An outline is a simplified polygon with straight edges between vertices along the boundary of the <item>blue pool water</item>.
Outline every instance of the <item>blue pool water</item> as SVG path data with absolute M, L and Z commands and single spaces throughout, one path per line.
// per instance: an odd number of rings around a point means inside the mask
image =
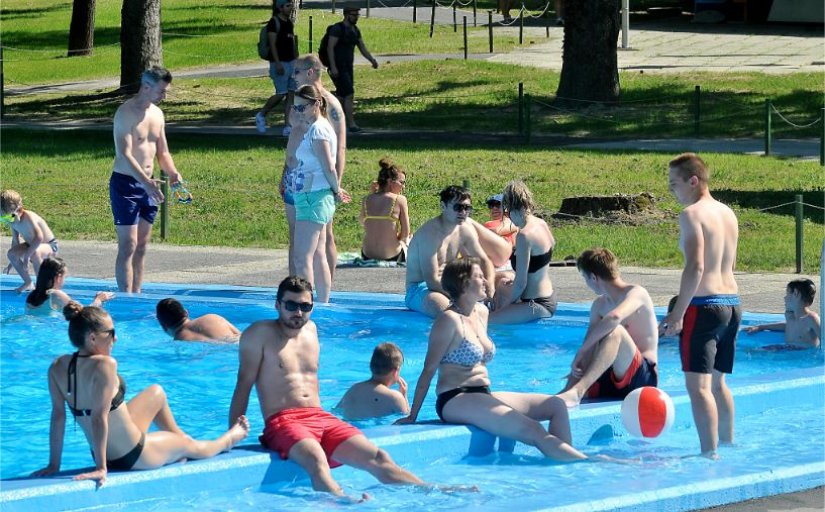
M 406 467 L 431 482 L 479 484 L 482 493 L 453 495 L 380 486 L 368 475 L 342 467 L 335 475 L 352 493 L 367 491 L 375 498 L 369 509 L 416 505 L 428 508 L 493 508 L 515 494 L 524 503 L 536 499 L 533 509 L 551 506 L 575 505 L 584 496 L 643 494 L 683 482 L 690 475 L 707 478 L 735 478 L 741 470 L 770 472 L 783 465 L 822 464 L 824 414 L 821 396 L 811 401 L 778 400 L 776 404 L 745 405 L 737 414 L 737 446 L 723 449 L 721 463 L 682 457 L 698 452 L 698 441 L 689 413 L 683 404 L 672 432 L 655 442 L 633 440 L 621 432 L 609 445 L 582 447 L 588 453 L 604 450 L 613 455 L 641 460 L 640 464 L 625 467 L 608 464 L 552 465 L 542 459 L 536 449 L 519 445 L 515 453 L 466 459 L 467 440 L 403 444 L 399 439 L 421 427 L 388 427 L 389 420 L 367 424 L 367 433 Z M 113 353 L 129 388 L 127 398 L 154 382 L 163 385 L 180 426 L 195 438 L 215 437 L 225 429 L 237 368 L 237 346 L 174 342 L 160 330 L 153 315 L 157 299 L 176 294 L 194 317 L 208 312 L 221 313 L 242 329 L 255 320 L 274 317 L 272 291 L 153 285 L 143 296 L 116 299 L 107 306 L 115 321 L 119 337 Z M 23 316 L 23 299 L 9 290 L 10 280 L 3 280 L 0 298 L 0 366 L 2 414 L 0 425 L 0 475 L 4 479 L 24 476 L 48 462 L 49 400 L 45 376 L 51 360 L 71 350 L 62 316 Z M 431 320 L 404 310 L 401 297 L 371 294 L 339 294 L 331 306 L 319 306 L 314 313 L 322 345 L 319 377 L 323 407 L 332 408 L 349 385 L 366 378 L 371 350 L 378 342 L 393 341 L 403 349 L 406 359 L 402 374 L 413 387 L 423 363 Z M 490 329 L 499 351 L 490 368 L 494 389 L 557 393 L 588 322 L 586 305 L 562 305 L 555 319 L 525 326 Z M 192 491 L 120 505 L 117 510 L 239 509 L 248 505 L 267 510 L 300 509 L 324 503 L 328 498 L 314 494 L 302 474 L 293 478 L 228 490 Z M 737 383 L 752 385 L 800 375 L 822 374 L 822 351 L 769 351 L 762 347 L 783 341 L 776 332 L 739 337 L 736 365 L 729 381 L 737 395 Z M 681 402 L 685 399 L 675 340 L 663 340 L 660 347 L 660 386 Z M 88 467 L 92 462 L 83 434 L 68 421 L 62 469 Z M 74 297 L 89 302 L 95 290 L 113 286 L 107 282 L 73 279 L 66 290 Z M 583 446 L 592 431 L 584 427 L 592 410 L 582 408 L 572 413 L 576 446 Z M 249 448 L 262 428 L 262 418 L 253 392 L 248 413 L 252 427 Z M 433 390 L 419 416 L 421 420 L 435 419 Z M 746 324 L 778 317 L 746 315 Z

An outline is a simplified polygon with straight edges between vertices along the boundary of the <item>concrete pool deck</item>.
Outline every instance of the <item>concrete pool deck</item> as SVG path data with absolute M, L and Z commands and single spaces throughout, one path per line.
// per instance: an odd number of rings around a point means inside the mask
M 154 242 L 148 250 L 145 282 L 186 283 L 274 287 L 286 274 L 286 254 L 285 250 L 176 246 Z M 113 242 L 61 241 L 61 255 L 68 263 L 70 276 L 112 280 L 117 245 Z M 781 313 L 783 308 L 782 295 L 786 282 L 800 276 L 796 274 L 763 274 L 741 273 L 737 275 L 745 311 Z M 359 291 L 389 293 L 404 293 L 404 269 L 390 268 L 341 268 L 336 271 L 335 291 Z M 803 512 L 822 510 L 825 502 L 825 487 L 760 499 L 712 508 L 724 512 L 744 512 L 774 510 L 788 510 Z M 623 269 L 624 278 L 647 287 L 657 305 L 664 305 L 678 289 L 680 269 L 655 269 L 630 267 Z M 574 267 L 560 267 L 551 270 L 559 298 L 563 302 L 589 302 L 594 296 L 585 287 Z M 10 242 L 9 237 L 0 237 L 0 251 L 4 253 Z M 819 284 L 819 275 L 805 275 Z

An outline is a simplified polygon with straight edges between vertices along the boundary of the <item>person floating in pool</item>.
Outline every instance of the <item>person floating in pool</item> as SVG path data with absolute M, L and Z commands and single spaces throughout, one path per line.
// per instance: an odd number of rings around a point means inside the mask
M 9 189 L 0 192 L 0 207 L 3 223 L 10 225 L 12 235 L 11 246 L 7 253 L 9 263 L 4 272 L 9 273 L 12 267 L 24 281 L 16 290 L 18 294 L 34 288 L 29 270 L 30 261 L 36 275 L 39 271 L 42 261 L 51 256 L 57 255 L 59 250 L 58 243 L 51 229 L 43 218 L 34 212 L 24 208 L 20 194 L 13 190 Z
M 60 257 L 52 256 L 43 261 L 37 276 L 35 288 L 26 298 L 26 313 L 37 313 L 55 311 L 61 311 L 72 300 L 70 296 L 62 290 L 67 273 L 67 268 L 65 263 Z M 114 294 L 107 291 L 98 291 L 90 305 L 100 307 L 104 303 L 114 298 Z
M 517 180 L 507 184 L 502 197 L 504 206 L 509 212 L 512 220 L 518 227 L 515 250 L 509 259 L 516 274 L 500 280 L 496 285 L 495 307 L 488 318 L 491 324 L 518 324 L 553 317 L 557 308 L 557 303 L 549 272 L 549 267 L 556 241 L 547 223 L 533 214 L 535 207 L 532 194 L 523 181 Z
M 400 374 L 400 370 L 404 360 L 403 354 L 397 345 L 388 342 L 380 344 L 374 349 L 370 363 L 370 369 L 373 375 L 370 379 L 353 385 L 344 395 L 335 410 L 348 420 L 360 420 L 398 414 L 409 414 L 409 407 L 407 396 L 407 384 Z M 398 390 L 390 388 L 397 384 Z
M 489 283 L 493 283 L 495 268 L 481 244 L 478 232 L 473 226 L 469 219 L 473 209 L 470 192 L 465 188 L 457 186 L 448 186 L 440 192 L 441 214 L 422 225 L 415 233 L 409 246 L 408 261 L 406 275 L 406 290 L 405 303 L 408 308 L 435 318 L 450 305 L 450 299 L 441 285 L 441 271 L 447 263 L 460 257 L 474 256 L 479 258 L 481 267 Z M 498 240 L 509 247 L 508 243 L 480 225 L 489 236 Z M 494 292 L 493 285 L 487 288 L 488 299 L 492 299 Z
M 370 473 L 383 483 L 424 485 L 423 481 L 410 472 L 398 466 L 385 451 L 375 446 L 356 428 L 340 420 L 321 408 L 318 375 L 320 345 L 315 324 L 310 320 L 313 304 L 311 283 L 302 278 L 290 275 L 279 284 L 276 299 L 277 319 L 257 321 L 242 332 L 239 350 L 240 363 L 229 414 L 230 424 L 234 424 L 247 410 L 251 388 L 255 386 L 265 421 L 265 429 L 259 440 L 265 447 L 298 464 L 308 473 L 314 490 L 344 496 L 344 492 L 332 476 L 330 469 L 346 464 Z
M 64 309 L 64 314 L 69 323 L 69 340 L 78 350 L 72 354 L 58 357 L 49 368 L 48 379 L 51 402 L 51 419 L 49 436 L 50 454 L 48 466 L 33 473 L 32 476 L 46 476 L 60 471 L 65 426 L 66 404 L 85 434 L 93 454 L 96 469 L 75 476 L 74 480 L 96 480 L 99 486 L 104 484 L 110 469 L 125 471 L 151 469 L 184 459 L 208 458 L 230 449 L 248 436 L 249 425 L 245 417 L 240 416 L 223 435 L 214 440 L 204 441 L 194 440 L 179 428 L 175 420 L 163 389 L 158 385 L 153 385 L 142 391 L 129 401 L 125 402 L 126 384 L 117 372 L 118 362 L 111 356 L 117 337 L 113 322 L 109 314 L 97 307 L 84 307 L 76 302 L 70 302 Z M 156 431 L 147 431 L 152 423 L 157 427 Z
M 188 312 L 179 301 L 173 298 L 166 298 L 158 302 L 156 306 L 156 313 L 158 321 L 163 330 L 176 340 L 185 341 L 218 341 L 234 343 L 238 342 L 240 330 L 222 316 L 215 314 L 207 314 L 191 320 Z
M 577 260 L 577 268 L 588 287 L 600 296 L 591 305 L 590 321 L 585 337 L 573 360 L 567 383 L 562 393 L 558 395 L 569 407 L 575 407 L 585 398 L 623 399 L 633 390 L 646 386 L 658 386 L 658 335 L 657 322 L 653 303 L 646 289 L 623 281 L 618 266 L 618 260 L 612 252 L 604 248 L 593 248 L 582 253 Z
M 786 345 L 791 347 L 806 348 L 818 348 L 820 344 L 820 317 L 811 309 L 816 293 L 816 288 L 814 282 L 806 278 L 793 280 L 787 284 L 784 300 L 786 321 L 783 322 L 746 327 L 744 332 L 751 334 L 762 331 L 778 331 L 783 332 Z
M 410 414 L 395 423 L 408 424 L 416 422 L 433 377 L 438 372 L 436 411 L 439 418 L 448 423 L 473 425 L 494 435 L 514 439 L 538 448 L 546 457 L 560 461 L 575 461 L 589 459 L 586 455 L 573 447 L 571 431 L 567 408 L 560 398 L 545 394 L 490 391 L 491 381 L 487 367 L 496 354 L 496 347 L 487 334 L 488 309 L 479 303 L 487 294 L 487 281 L 479 259 L 466 257 L 446 264 L 441 279 L 441 285 L 452 301 L 449 308 L 437 317 L 430 332 L 428 347 L 423 369 L 416 386 Z M 543 428 L 541 420 L 549 420 L 549 431 Z
M 712 197 L 708 186 L 710 173 L 702 159 L 694 153 L 683 153 L 669 162 L 669 190 L 685 208 L 679 215 L 680 245 L 685 260 L 678 297 L 673 309 L 660 323 L 660 336 L 673 336 L 680 333 L 679 348 L 685 380 L 703 456 L 716 460 L 718 443 L 731 444 L 734 439 L 734 399 L 725 381 L 725 374 L 732 373 L 735 351 L 735 342 L 741 318 L 741 309 L 734 272 L 739 234 L 737 217 L 730 208 Z

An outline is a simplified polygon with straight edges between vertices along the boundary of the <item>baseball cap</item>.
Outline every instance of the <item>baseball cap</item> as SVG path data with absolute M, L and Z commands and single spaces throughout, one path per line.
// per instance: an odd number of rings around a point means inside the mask
M 497 203 L 501 204 L 501 203 L 503 199 L 503 194 L 496 194 L 494 195 L 489 197 L 486 202 L 489 208 L 492 202 L 493 203 Z
M 343 8 L 343 13 L 346 14 L 354 12 L 358 12 L 360 11 L 360 7 L 354 6 L 348 6 Z
M 276 0 L 276 7 L 282 7 L 287 4 L 292 2 L 290 1 L 292 0 Z

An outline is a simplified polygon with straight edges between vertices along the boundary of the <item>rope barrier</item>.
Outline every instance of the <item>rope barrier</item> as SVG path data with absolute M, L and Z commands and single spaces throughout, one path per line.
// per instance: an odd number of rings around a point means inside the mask
M 789 202 L 778 205 L 762 208 L 757 209 L 757 211 L 761 211 L 759 212 L 766 211 L 776 209 L 790 205 L 794 205 L 797 203 L 794 201 L 790 202 Z
M 806 203 L 803 202 L 802 205 L 821 210 L 825 211 L 825 207 L 821 207 L 819 206 Z
M 790 121 L 781 114 L 772 103 L 771 105 L 772 111 L 776 114 L 786 123 L 792 126 L 792 127 L 801 129 L 808 128 L 819 123 L 822 119 L 822 116 L 820 116 L 815 120 L 805 125 L 798 125 Z

